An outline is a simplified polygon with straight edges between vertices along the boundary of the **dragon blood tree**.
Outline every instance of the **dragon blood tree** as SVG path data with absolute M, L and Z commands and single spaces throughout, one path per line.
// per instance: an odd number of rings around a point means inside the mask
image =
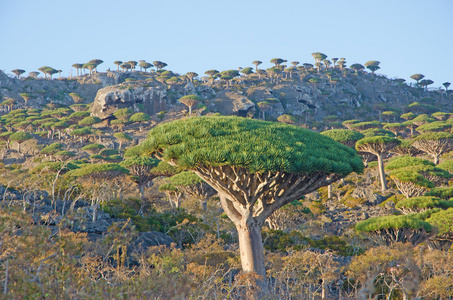
M 363 172 L 363 164 L 355 150 L 317 133 L 291 125 L 237 117 L 218 117 L 212 116 L 183 119 L 163 124 L 150 130 L 148 138 L 143 145 L 144 154 L 152 155 L 171 164 L 195 173 L 217 191 L 224 211 L 237 228 L 238 234 L 242 267 L 244 272 L 253 272 L 265 278 L 265 270 L 261 229 L 264 222 L 277 209 L 305 195 L 342 178 L 353 172 Z

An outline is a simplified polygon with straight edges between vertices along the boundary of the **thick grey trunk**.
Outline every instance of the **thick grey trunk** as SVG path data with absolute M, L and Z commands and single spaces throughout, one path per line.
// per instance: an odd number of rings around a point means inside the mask
M 331 199 L 332 197 L 332 184 L 329 184 L 328 187 L 328 199 Z
M 382 192 L 386 191 L 387 190 L 387 186 L 384 169 L 383 158 L 383 154 L 381 153 L 377 155 L 378 160 L 379 176 L 380 174 L 381 188 Z
M 243 271 L 247 273 L 254 272 L 258 275 L 262 276 L 264 281 L 266 275 L 264 261 L 264 257 L 262 240 L 261 235 L 261 226 L 256 224 L 250 225 L 240 225 L 236 225 L 238 233 L 239 244 L 241 260 Z

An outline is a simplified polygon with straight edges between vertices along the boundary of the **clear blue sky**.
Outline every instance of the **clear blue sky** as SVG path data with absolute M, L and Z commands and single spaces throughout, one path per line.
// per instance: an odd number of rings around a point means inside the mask
M 345 57 L 348 65 L 375 60 L 381 61 L 379 73 L 390 77 L 401 77 L 411 83 L 410 74 L 421 73 L 434 82 L 433 87 L 448 81 L 453 83 L 453 0 L 309 0 L 230 0 L 226 1 L 206 0 L 0 0 L 0 69 L 9 72 L 15 68 L 25 69 L 27 73 L 45 65 L 63 70 L 63 76 L 69 76 L 72 63 L 84 63 L 95 58 L 105 60 L 98 70 L 115 69 L 113 61 L 144 60 L 151 62 L 155 60 L 165 61 L 170 69 L 181 74 L 192 71 L 202 75 L 208 69 L 224 70 L 250 66 L 253 60 L 263 60 L 262 68 L 270 67 L 269 59 L 277 57 L 290 61 L 314 62 L 311 53 L 322 52 L 331 57 Z

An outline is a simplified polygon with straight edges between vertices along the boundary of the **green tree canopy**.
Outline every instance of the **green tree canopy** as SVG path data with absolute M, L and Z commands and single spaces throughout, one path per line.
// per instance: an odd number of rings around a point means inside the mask
M 352 172 L 363 172 L 363 163 L 354 150 L 317 133 L 301 128 L 281 123 L 274 123 L 237 117 L 200 117 L 175 121 L 163 124 L 150 130 L 148 138 L 143 146 L 144 152 L 177 166 L 193 171 L 218 192 L 223 208 L 238 230 L 242 264 L 245 272 L 254 272 L 265 277 L 264 261 L 261 234 L 261 227 L 269 215 L 282 206 L 299 198 L 303 195 L 337 180 Z

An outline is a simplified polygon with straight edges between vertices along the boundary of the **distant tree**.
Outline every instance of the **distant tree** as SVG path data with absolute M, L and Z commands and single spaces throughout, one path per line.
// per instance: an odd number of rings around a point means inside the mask
M 298 123 L 297 118 L 291 115 L 285 114 L 280 116 L 276 119 L 280 122 L 288 124 L 292 124 L 293 125 Z
M 274 64 L 275 64 L 276 68 L 277 67 L 284 62 L 284 60 L 280 58 L 274 58 L 269 61 Z
M 449 82 L 444 82 L 443 85 L 444 86 L 447 91 L 450 86 L 452 84 Z
M 100 153 L 98 152 L 105 148 L 105 146 L 101 144 L 97 143 L 93 143 L 85 146 L 81 149 L 91 155 L 96 154 Z
M 198 74 L 194 72 L 187 72 L 186 75 L 190 82 L 192 83 L 194 78 L 198 76 Z
M 36 79 L 39 74 L 39 72 L 37 72 L 33 71 L 35 72 L 30 72 L 29 75 L 31 77 L 35 79 Z
M 440 121 L 444 121 L 450 118 L 453 115 L 450 113 L 440 112 L 436 112 L 430 115 L 432 116 L 432 117 Z
M 179 99 L 179 102 L 185 105 L 189 108 L 189 117 L 192 113 L 192 107 L 202 101 L 202 98 L 196 95 L 188 95 L 184 96 Z
M 26 132 L 19 131 L 14 133 L 9 136 L 9 140 L 12 141 L 16 142 L 18 145 L 18 149 L 16 150 L 20 153 L 21 153 L 20 149 L 20 145 L 24 142 L 28 140 L 33 138 L 33 137 L 30 133 Z
M 319 52 L 314 52 L 316 53 L 312 53 L 312 55 L 315 60 L 315 62 L 320 62 L 327 58 L 327 55 L 324 54 Z
M 139 156 L 131 156 L 126 159 L 119 164 L 129 170 L 129 174 L 131 178 L 137 185 L 139 189 L 141 202 L 141 206 L 139 210 L 139 214 L 143 215 L 144 210 L 145 206 L 145 186 L 150 182 L 156 178 L 163 175 L 159 171 L 157 167 L 160 161 L 155 159 Z
M 380 69 L 379 65 L 381 63 L 378 61 L 367 61 L 369 62 L 365 63 L 365 67 L 369 69 L 372 73 L 373 75 L 376 70 Z
M 333 68 L 337 67 L 336 66 L 336 64 L 338 60 L 338 58 L 332 58 L 331 60 L 333 63 Z
M 57 152 L 53 155 L 60 161 L 65 161 L 69 159 L 70 158 L 75 156 L 75 153 L 72 152 L 67 150 L 62 150 Z
M 63 150 L 63 144 L 59 143 L 52 143 L 44 148 L 38 153 L 45 156 L 45 157 L 50 156 L 51 160 L 54 154 L 62 150 Z
M 211 77 L 215 76 L 214 75 L 219 73 L 219 71 L 214 69 L 210 70 L 209 70 L 205 72 L 205 74 Z
M 21 93 L 20 95 L 24 100 L 25 101 L 25 105 L 27 105 L 29 99 L 31 99 L 31 94 L 29 93 Z
M 419 83 L 419 81 L 425 77 L 423 74 L 414 74 L 409 77 L 417 82 L 417 86 Z
M 80 71 L 83 67 L 83 64 L 79 63 L 76 63 L 71 66 L 74 67 L 76 69 L 77 73 L 77 77 L 79 77 L 79 69 Z
M 433 227 L 428 223 L 421 220 L 415 216 L 409 215 L 401 215 L 399 216 L 387 216 L 370 218 L 361 222 L 357 223 L 355 227 L 357 231 L 367 232 L 372 236 L 388 245 L 399 242 L 402 243 L 410 243 L 414 245 L 417 245 L 427 240 Z
M 428 88 L 428 86 L 434 83 L 432 80 L 428 79 L 422 79 L 422 81 L 421 79 L 419 83 L 418 81 L 418 85 L 424 88 L 425 90 L 425 92 Z
M 166 63 L 159 61 L 153 61 L 154 66 L 159 70 L 160 70 L 166 67 L 167 65 Z
M 265 113 L 270 110 L 273 105 L 271 102 L 267 101 L 260 101 L 262 102 L 258 102 L 257 105 L 262 113 L 262 119 L 265 120 Z
M 119 133 L 114 133 L 114 135 L 113 136 L 118 140 L 119 144 L 119 150 L 123 149 L 122 148 L 122 144 L 133 140 L 133 138 L 127 134 L 122 132 L 117 132 Z
M 256 60 L 251 63 L 254 65 L 255 65 L 255 71 L 259 70 L 258 69 L 258 67 L 261 63 L 262 65 L 262 62 L 258 60 Z
M 343 70 L 345 69 L 346 65 L 346 61 L 344 60 L 340 60 L 337 62 L 340 68 L 340 70 L 344 71 Z
M 92 132 L 88 127 L 83 127 L 85 128 L 76 129 L 70 132 L 70 135 L 75 137 L 79 137 L 80 139 L 80 143 L 82 146 L 84 137 L 89 135 L 93 133 Z
M 16 100 L 12 98 L 8 98 L 2 102 L 1 105 L 5 105 L 5 106 L 9 107 L 9 111 L 12 111 L 13 106 L 16 104 Z
M 119 71 L 120 66 L 124 63 L 121 61 L 114 61 L 114 64 L 117 65 L 117 71 Z
M 113 113 L 113 116 L 118 120 L 113 120 L 119 122 L 113 122 L 112 120 L 112 124 L 116 124 L 120 126 L 120 130 L 122 130 L 122 127 L 128 123 L 129 121 L 130 116 L 134 113 L 133 112 L 130 108 L 121 108 L 123 109 L 119 109 Z
M 418 136 L 412 141 L 412 146 L 430 155 L 433 157 L 434 164 L 439 164 L 439 157 L 443 154 L 453 150 L 453 135 L 449 133 L 443 132 L 428 132 L 430 133 L 425 133 Z
M 328 70 L 331 65 L 331 61 L 327 59 L 324 59 L 323 62 L 325 66 L 326 70 Z
M 139 63 L 139 66 L 144 69 L 145 74 L 149 68 L 153 67 L 153 64 L 143 61 Z
M 135 123 L 139 123 L 139 130 L 142 131 L 143 129 L 142 124 L 143 122 L 147 122 L 150 120 L 150 116 L 148 114 L 141 112 L 137 113 L 136 113 L 130 116 L 129 121 L 130 122 Z
M 10 148 L 10 142 L 11 144 L 10 136 L 15 132 L 11 131 L 7 131 L 5 132 L 1 132 L 0 135 L 0 141 L 1 141 L 5 142 L 6 148 L 8 151 Z
M 253 71 L 251 67 L 247 67 L 243 69 L 239 72 L 247 76 L 248 75 L 252 74 L 253 72 Z
M 25 70 L 19 69 L 15 69 L 10 72 L 14 73 L 17 77 L 17 79 L 20 79 L 20 74 L 21 76 L 24 72 L 25 74 Z
M 343 126 L 350 130 L 352 130 L 352 126 L 357 123 L 358 123 L 360 122 L 356 119 L 351 119 L 353 120 L 347 120 L 342 123 Z
M 353 64 L 349 67 L 352 69 L 357 73 L 355 74 L 357 74 L 365 68 L 363 65 L 356 63 L 357 64 Z
M 394 122 L 395 120 L 398 115 L 398 113 L 394 111 L 383 111 L 381 114 L 382 118 L 388 122 L 390 122 L 390 121 L 392 118 Z
M 138 62 L 136 61 L 129 61 L 127 62 L 131 67 L 131 71 L 134 71 L 135 70 L 137 65 L 138 65 Z
M 120 67 L 122 68 L 123 72 L 125 72 L 129 70 L 130 68 L 131 70 L 131 65 L 129 63 L 125 62 L 121 64 Z
M 381 190 L 383 191 L 387 190 L 387 184 L 385 176 L 383 159 L 383 155 L 393 148 L 400 144 L 402 142 L 398 139 L 382 136 L 374 136 L 376 137 L 371 137 L 360 139 L 362 140 L 357 141 L 356 146 L 357 151 L 368 152 L 373 154 L 377 156 L 378 160 L 379 174 L 380 174 Z
M 51 80 L 52 79 L 52 75 L 58 72 L 57 70 L 51 67 L 45 66 L 38 69 L 38 70 L 45 74 L 45 77 L 46 79 L 48 74 Z
M 91 126 L 95 124 L 100 123 L 102 121 L 99 117 L 91 116 L 87 116 L 78 122 L 78 125 L 83 127 L 86 126 Z
M 82 67 L 89 70 L 89 74 L 92 75 L 92 71 L 96 68 L 96 64 L 92 63 L 84 63 Z
M 322 62 L 315 62 L 315 64 L 314 64 L 316 68 L 318 73 L 319 73 L 322 65 Z
M 406 128 L 403 124 L 399 123 L 387 123 L 383 128 L 392 132 L 395 136 L 399 133 L 403 133 L 404 132 Z
M 95 71 L 98 72 L 97 70 L 97 66 L 98 66 L 104 62 L 103 60 L 98 59 L 94 59 L 89 61 L 90 64 L 94 64 L 95 66 Z
M 84 98 L 80 95 L 77 93 L 69 93 L 69 95 L 73 100 L 75 103 L 79 103 L 85 100 L 85 98 Z
M 168 180 L 172 186 L 176 187 L 178 190 L 183 192 L 199 200 L 201 204 L 202 208 L 206 210 L 207 204 L 207 200 L 213 196 L 217 193 L 211 186 L 204 181 L 198 176 L 192 172 L 188 171 L 183 171 L 169 178 Z

